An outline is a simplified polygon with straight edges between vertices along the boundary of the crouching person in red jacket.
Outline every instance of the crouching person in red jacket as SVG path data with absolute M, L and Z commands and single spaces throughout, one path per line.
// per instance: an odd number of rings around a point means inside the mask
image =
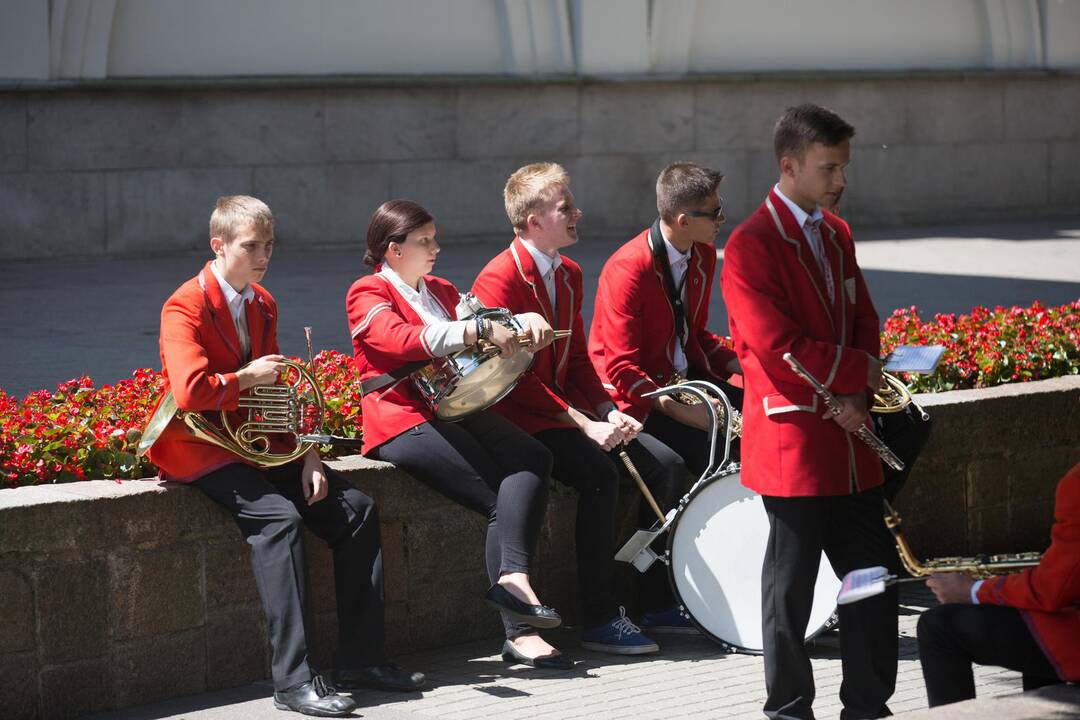
M 931 707 L 975 698 L 972 663 L 1000 666 L 1022 673 L 1024 691 L 1062 682 L 1080 682 L 1080 464 L 1076 464 L 1057 485 L 1051 544 L 1038 565 L 1015 574 L 976 581 L 963 574 L 934 574 L 926 582 L 942 604 L 922 614 L 917 627 L 920 659 Z
M 332 547 L 340 644 L 334 659 L 338 687 L 344 690 L 367 688 L 414 691 L 424 683 L 424 676 L 389 665 L 385 660 L 382 561 L 378 513 L 374 501 L 322 464 L 313 447 L 293 462 L 270 468 L 260 467 L 223 448 L 206 442 L 187 431 L 180 420 L 174 417 L 148 452 L 166 480 L 192 484 L 231 513 L 248 545 L 270 636 L 275 707 L 311 715 L 338 717 L 348 715 L 357 707 L 353 700 L 338 693 L 309 666 L 309 648 L 312 641 L 311 611 L 303 537 L 305 527 Z M 241 393 L 254 386 L 275 384 L 284 367 L 276 336 L 278 313 L 274 298 L 259 283 L 266 272 L 274 244 L 274 218 L 265 203 L 250 196 L 219 197 L 210 220 L 210 245 L 215 257 L 168 298 L 161 315 L 160 348 L 166 385 L 181 410 L 216 416 L 219 411 L 236 411 Z M 273 454 L 287 454 L 296 448 L 293 440 L 277 435 L 270 441 Z

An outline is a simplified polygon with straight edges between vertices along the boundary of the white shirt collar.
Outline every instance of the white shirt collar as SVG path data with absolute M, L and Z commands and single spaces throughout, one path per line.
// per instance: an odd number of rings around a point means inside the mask
M 415 289 L 404 282 L 394 269 L 387 263 L 383 263 L 380 273 L 388 278 L 392 284 L 407 301 L 411 303 L 419 302 L 426 291 L 426 285 L 422 276 L 419 280 L 417 289 Z
M 775 192 L 792 213 L 800 228 L 805 227 L 808 219 L 813 223 L 819 223 L 823 218 L 823 214 L 820 207 L 815 207 L 813 213 L 808 213 L 781 192 L 778 182 L 774 187 Z
M 231 310 L 234 317 L 238 316 L 243 303 L 250 302 L 254 296 L 254 292 L 250 284 L 246 285 L 240 292 L 236 291 L 231 284 L 226 281 L 217 268 L 215 262 L 211 262 L 210 267 L 216 279 Z
M 430 292 L 423 277 L 418 279 L 418 289 L 414 289 L 404 282 L 388 263 L 383 263 L 379 273 L 385 276 L 402 296 L 420 315 L 423 320 L 428 324 L 442 320 L 450 319 L 448 312 L 434 297 Z
M 661 227 L 661 234 L 665 247 L 669 264 L 673 268 L 678 264 L 688 262 L 690 258 L 693 246 L 684 253 L 678 250 L 663 233 L 663 229 Z
M 557 251 L 553 259 L 535 247 L 530 240 L 521 239 L 523 244 L 529 252 L 535 263 L 539 274 L 543 277 L 557 269 L 562 265 L 562 256 Z

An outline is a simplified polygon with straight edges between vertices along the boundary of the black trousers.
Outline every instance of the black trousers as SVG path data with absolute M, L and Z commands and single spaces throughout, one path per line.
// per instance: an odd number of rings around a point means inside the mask
M 312 625 L 309 580 L 303 545 L 303 527 L 307 527 L 332 549 L 340 642 L 334 657 L 335 667 L 348 669 L 384 663 L 384 599 L 379 519 L 374 501 L 348 483 L 341 475 L 323 466 L 329 486 L 326 498 L 309 506 L 303 496 L 301 483 L 302 461 L 275 468 L 262 470 L 240 463 L 227 465 L 196 480 L 195 486 L 231 513 L 250 547 L 255 578 L 267 620 L 272 650 L 272 674 L 275 690 L 283 690 L 311 679 L 307 651 L 314 637 Z
M 899 562 L 892 540 L 882 520 L 882 496 L 879 488 L 854 495 L 793 498 L 762 496 L 771 529 L 762 572 L 762 618 L 767 697 L 764 712 L 769 718 L 811 718 L 815 689 L 811 665 L 804 642 L 822 550 L 826 555 L 839 578 L 853 569 L 882 565 L 896 571 Z M 891 714 L 886 704 L 895 687 L 898 651 L 898 596 L 895 584 L 882 595 L 839 607 L 841 656 L 843 679 L 839 695 L 843 704 L 841 718 L 878 718 Z
M 617 451 L 605 452 L 577 428 L 554 428 L 539 432 L 534 436 L 550 450 L 554 459 L 553 474 L 557 481 L 576 489 L 579 493 L 575 534 L 579 583 L 585 629 L 604 625 L 617 615 L 618 601 L 615 594 L 616 508 L 620 476 L 630 476 Z M 678 501 L 686 481 L 686 468 L 680 456 L 655 438 L 641 432 L 627 447 L 627 454 L 664 511 Z M 641 577 L 640 604 L 647 611 L 667 609 L 674 603 L 663 567 L 656 567 Z M 638 527 L 651 527 L 657 518 L 643 498 L 639 507 Z
M 375 452 L 378 458 L 392 463 L 455 502 L 487 518 L 488 524 L 485 546 L 486 567 L 490 581 L 495 584 L 502 573 L 529 572 L 547 505 L 548 483 L 552 465 L 551 455 L 543 445 L 515 425 L 490 411 L 483 411 L 453 424 L 439 420 L 423 423 L 380 445 Z M 507 639 L 534 632 L 533 628 L 502 615 Z
M 1022 673 L 1024 691 L 1062 682 L 1036 641 L 1019 611 L 1013 608 L 989 605 L 948 604 L 935 607 L 923 613 L 917 627 L 920 661 L 931 707 L 975 698 L 975 690 L 972 663 L 1004 667 Z

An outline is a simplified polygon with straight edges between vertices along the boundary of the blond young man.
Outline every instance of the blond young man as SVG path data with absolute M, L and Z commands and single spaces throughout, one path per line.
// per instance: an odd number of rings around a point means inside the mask
M 364 687 L 416 691 L 425 679 L 421 673 L 409 673 L 387 663 L 384 654 L 382 565 L 379 521 L 374 501 L 322 464 L 314 448 L 292 463 L 269 469 L 256 466 L 225 449 L 195 438 L 174 418 L 148 453 L 166 480 L 192 484 L 231 513 L 248 544 L 271 639 L 275 707 L 313 715 L 337 717 L 351 714 L 357 703 L 331 688 L 307 663 L 312 637 L 303 532 L 305 526 L 333 549 L 340 642 L 334 658 L 338 684 L 343 690 Z M 274 217 L 264 202 L 250 196 L 219 197 L 210 220 L 210 247 L 215 257 L 168 299 L 162 311 L 160 345 L 166 389 L 171 390 L 179 408 L 189 412 L 236 411 L 241 392 L 258 385 L 274 384 L 284 367 L 276 336 L 278 309 L 273 297 L 259 283 L 266 274 L 274 243 Z M 274 453 L 292 449 L 292 440 L 274 440 Z
M 582 314 L 583 282 L 580 266 L 560 252 L 578 241 L 578 223 L 583 213 L 576 207 L 567 172 L 554 162 L 523 166 L 509 177 L 504 190 L 505 207 L 516 236 L 509 247 L 489 262 L 476 279 L 473 291 L 485 305 L 505 307 L 516 313 L 540 312 L 555 329 L 569 329 L 572 333 L 537 353 L 533 366 L 510 395 L 494 408 L 542 442 L 553 453 L 553 477 L 579 491 L 576 530 L 579 576 L 584 618 L 583 647 L 618 654 L 638 654 L 658 651 L 659 647 L 626 617 L 615 596 L 614 570 L 615 512 L 620 473 L 626 471 L 615 453 L 623 444 L 649 484 L 661 495 L 677 494 L 685 477 L 685 466 L 671 450 L 643 432 L 640 422 L 617 409 L 602 386 L 588 355 Z M 644 603 L 649 610 L 670 610 L 673 604 L 665 582 L 644 587 Z

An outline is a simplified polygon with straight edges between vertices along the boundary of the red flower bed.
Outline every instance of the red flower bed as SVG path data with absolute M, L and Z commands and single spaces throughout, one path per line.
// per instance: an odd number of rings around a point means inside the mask
M 970 315 L 937 314 L 931 321 L 922 321 L 915 306 L 896 310 L 886 322 L 882 338 L 882 352 L 888 354 L 896 345 L 944 345 L 946 350 L 934 374 L 902 376 L 914 392 L 936 392 L 956 389 L 985 387 L 1014 382 L 1021 382 L 1080 373 L 1080 300 L 1049 309 L 1038 302 L 1027 308 L 1016 307 L 974 308 Z
M 90 378 L 86 376 L 60 384 L 54 393 L 44 390 L 30 393 L 21 401 L 0 390 L 0 487 L 102 478 L 129 479 L 152 476 L 158 471 L 147 459 L 135 457 L 135 451 L 148 415 L 163 386 L 163 378 L 159 372 L 140 368 L 127 380 L 95 389 Z M 326 409 L 325 426 L 330 433 L 355 438 L 360 432 L 360 397 L 357 373 L 350 357 L 331 351 L 322 351 L 316 357 L 317 376 L 323 390 Z
M 21 401 L 0 391 L 0 487 L 101 478 L 139 478 L 156 474 L 155 466 L 133 454 L 154 401 L 162 389 L 162 376 L 154 370 L 140 369 L 128 380 L 95 389 L 88 376 L 62 383 L 53 394 L 45 390 L 30 393 Z M 978 387 L 1080 373 L 1080 300 L 1051 309 L 1036 303 L 1028 308 L 975 308 L 970 315 L 939 315 L 924 323 L 915 307 L 895 311 L 885 324 L 882 340 L 883 353 L 901 344 L 943 344 L 947 351 L 934 375 L 904 377 L 916 393 Z M 316 356 L 317 375 L 324 392 L 327 432 L 352 438 L 360 434 L 360 397 L 358 377 L 350 356 L 325 350 Z

